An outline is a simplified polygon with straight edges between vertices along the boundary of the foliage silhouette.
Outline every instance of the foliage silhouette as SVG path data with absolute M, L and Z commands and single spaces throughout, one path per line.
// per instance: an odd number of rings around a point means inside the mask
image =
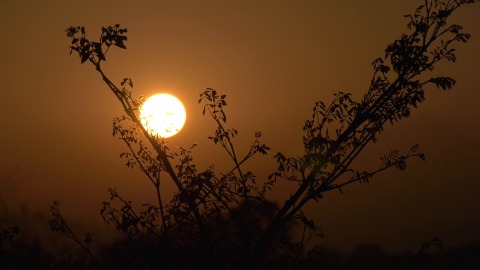
M 70 27 L 65 31 L 71 40 L 70 53 L 77 52 L 82 63 L 91 63 L 120 103 L 126 115 L 114 118 L 112 134 L 126 144 L 128 152 L 120 154 L 126 161 L 126 166 L 139 169 L 152 184 L 156 192 L 156 205 L 144 204 L 142 209 L 138 210 L 114 189 L 109 189 L 111 199 L 103 202 L 101 214 L 106 223 L 114 226 L 126 236 L 135 248 L 129 250 L 130 268 L 187 268 L 203 266 L 213 268 L 259 268 L 275 261 L 294 261 L 301 254 L 305 242 L 319 234 L 319 228 L 301 211 L 307 203 L 321 199 L 326 191 L 341 190 L 352 183 L 367 183 L 377 174 L 390 168 L 406 169 L 408 159 L 415 157 L 426 160 L 416 144 L 404 153 L 394 149 L 382 157 L 378 169 L 371 171 L 352 168 L 352 163 L 369 143 L 374 143 L 387 124 L 393 124 L 410 116 L 412 110 L 425 100 L 425 87 L 430 84 L 444 90 L 452 89 L 456 81 L 448 77 L 425 77 L 442 60 L 456 62 L 454 44 L 468 41 L 470 35 L 463 32 L 461 25 L 447 24 L 447 18 L 461 6 L 476 2 L 472 0 L 427 0 L 411 14 L 407 15 L 409 34 L 404 34 L 385 49 L 385 56 L 372 61 L 373 71 L 369 89 L 358 102 L 349 93 L 337 92 L 329 105 L 320 101 L 314 104 L 312 117 L 305 121 L 303 141 L 305 153 L 298 157 L 288 157 L 281 153 L 274 154 L 278 167 L 266 180 L 258 181 L 254 173 L 245 170 L 243 165 L 256 155 L 267 155 L 270 148 L 261 142 L 261 132 L 256 132 L 246 156 L 240 156 L 235 141 L 238 131 L 227 126 L 226 96 L 209 87 L 200 95 L 199 102 L 203 107 L 203 113 L 214 120 L 216 129 L 210 139 L 223 149 L 232 162 L 232 169 L 222 173 L 215 172 L 214 167 L 199 172 L 191 152 L 195 145 L 175 151 L 170 149 L 163 138 L 149 134 L 142 125 L 139 109 L 146 98 L 132 96 L 133 81 L 126 77 L 118 86 L 111 81 L 101 67 L 111 46 L 126 49 L 127 29 L 118 25 L 103 27 L 99 41 L 93 41 L 88 38 L 84 27 Z M 82 242 L 67 228 L 57 205 L 53 205 L 51 228 L 64 234 L 79 244 L 96 261 L 87 244 Z M 282 182 L 295 184 L 297 188 L 281 205 L 273 204 L 265 198 L 274 186 Z M 165 203 L 161 194 L 162 182 L 168 179 L 175 184 L 177 191 L 170 202 Z M 298 242 L 288 234 L 294 225 L 303 226 L 303 235 Z

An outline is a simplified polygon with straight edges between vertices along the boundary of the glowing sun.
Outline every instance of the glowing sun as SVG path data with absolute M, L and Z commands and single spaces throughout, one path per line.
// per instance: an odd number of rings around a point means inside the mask
M 159 94 L 149 97 L 140 108 L 140 119 L 142 124 L 150 134 L 164 138 L 170 137 L 178 133 L 182 128 L 186 120 L 186 112 L 182 103 L 174 96 L 167 94 Z

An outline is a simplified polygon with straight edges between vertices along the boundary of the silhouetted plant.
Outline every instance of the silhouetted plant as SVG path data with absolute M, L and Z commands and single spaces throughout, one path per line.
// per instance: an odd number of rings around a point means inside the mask
M 73 241 L 84 250 L 91 260 L 91 267 L 96 267 L 100 265 L 98 261 L 90 249 L 90 245 L 93 240 L 93 233 L 86 233 L 83 241 L 81 241 L 68 225 L 66 221 L 62 215 L 59 208 L 59 202 L 55 201 L 51 207 L 51 213 L 52 217 L 49 221 L 50 228 L 53 232 L 57 232 L 67 237 Z
M 52 269 L 51 264 L 54 260 L 50 254 L 44 250 L 43 246 L 38 236 L 29 231 L 24 225 L 24 221 L 32 217 L 27 217 L 26 212 L 22 212 L 23 216 L 18 216 L 15 210 L 9 209 L 4 200 L 0 197 L 0 204 L 2 209 L 0 209 L 0 269 L 4 270 L 17 269 Z M 10 225 L 12 224 L 22 224 L 20 225 Z
M 114 119 L 113 134 L 127 145 L 128 152 L 121 154 L 128 167 L 140 169 L 156 190 L 156 205 L 144 204 L 142 210 L 136 210 L 132 203 L 120 196 L 115 189 L 110 189 L 110 200 L 103 202 L 101 213 L 105 221 L 124 233 L 135 248 L 130 250 L 132 267 L 141 268 L 151 267 L 184 268 L 204 266 L 215 268 L 259 267 L 280 258 L 293 262 L 298 257 L 306 241 L 320 229 L 302 211 L 307 202 L 320 200 L 325 192 L 339 190 L 355 182 L 368 183 L 374 175 L 390 168 L 406 170 L 408 158 L 416 157 L 426 160 L 416 144 L 403 154 L 394 149 L 382 157 L 378 169 L 371 171 L 352 168 L 352 164 L 369 143 L 374 143 L 387 123 L 393 124 L 410 116 L 412 110 L 425 100 L 424 87 L 430 83 L 443 90 L 450 90 L 455 84 L 455 80 L 448 77 L 434 77 L 425 79 L 425 73 L 433 70 L 438 62 L 444 60 L 456 62 L 454 43 L 467 41 L 471 36 L 463 32 L 461 26 L 447 23 L 447 19 L 458 8 L 475 0 L 426 0 L 413 14 L 407 15 L 409 34 L 404 34 L 386 48 L 384 57 L 372 61 L 373 73 L 369 87 L 362 99 L 356 101 L 350 93 L 337 92 L 329 106 L 321 101 L 314 104 L 312 116 L 304 123 L 304 154 L 298 157 L 288 157 L 281 153 L 274 154 L 278 167 L 267 179 L 257 180 L 254 172 L 246 171 L 243 165 L 256 154 L 267 155 L 270 148 L 260 141 L 261 133 L 257 132 L 245 156 L 239 156 L 234 140 L 239 131 L 227 126 L 226 96 L 209 87 L 200 96 L 199 103 L 203 104 L 203 114 L 209 115 L 216 124 L 215 133 L 208 138 L 224 150 L 232 162 L 231 169 L 223 173 L 215 172 L 214 167 L 200 172 L 195 165 L 191 151 L 195 146 L 172 151 L 163 138 L 148 133 L 140 120 L 139 109 L 146 98 L 132 98 L 133 81 L 127 77 L 117 86 L 104 73 L 101 64 L 106 61 L 107 52 L 113 46 L 125 49 L 127 29 L 116 25 L 103 28 L 98 43 L 89 39 L 84 27 L 70 27 L 65 31 L 71 40 L 70 51 L 78 53 L 82 63 L 90 62 L 119 101 L 126 115 Z M 279 206 L 268 201 L 265 196 L 273 187 L 281 182 L 297 184 L 298 189 Z M 58 211 L 58 205 L 54 205 L 52 229 L 61 232 L 79 244 L 85 251 L 90 252 L 69 230 Z M 178 190 L 167 204 L 161 199 L 161 183 L 167 179 L 172 180 Z M 293 224 L 303 224 L 304 235 L 297 243 L 286 233 Z

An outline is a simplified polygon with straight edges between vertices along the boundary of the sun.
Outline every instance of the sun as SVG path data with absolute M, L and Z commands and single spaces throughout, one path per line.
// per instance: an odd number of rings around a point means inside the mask
M 162 93 L 162 94 L 153 95 L 144 102 L 140 109 L 140 119 L 142 124 L 151 135 L 165 138 L 170 137 L 178 133 L 184 125 L 186 120 L 186 112 L 184 107 L 180 100 L 169 94 Z

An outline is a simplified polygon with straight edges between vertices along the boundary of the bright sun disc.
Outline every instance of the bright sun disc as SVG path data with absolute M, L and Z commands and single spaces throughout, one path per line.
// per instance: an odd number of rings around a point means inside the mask
M 160 137 L 165 138 L 173 136 L 181 130 L 186 120 L 186 112 L 182 103 L 174 96 L 167 94 L 159 94 L 152 96 L 145 101 L 140 110 L 140 119 L 142 124 L 150 134 Z

